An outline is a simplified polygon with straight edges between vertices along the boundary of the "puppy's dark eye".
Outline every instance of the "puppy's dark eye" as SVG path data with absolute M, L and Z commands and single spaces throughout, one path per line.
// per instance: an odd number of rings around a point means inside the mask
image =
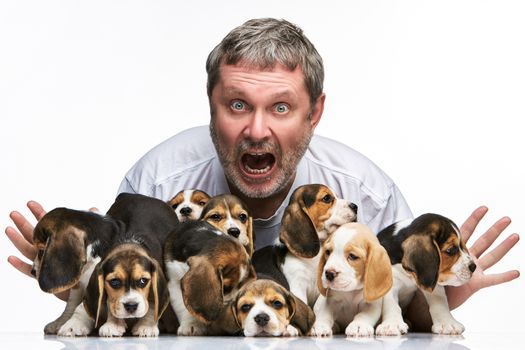
M 143 288 L 148 284 L 149 280 L 150 279 L 144 278 L 142 278 L 136 281 L 137 285 L 139 288 Z
M 199 204 L 201 206 L 205 206 L 206 204 L 206 202 L 202 201 L 200 201 Z
M 247 215 L 243 213 L 244 214 L 240 214 L 239 217 L 239 221 L 241 221 L 241 223 L 245 223 L 247 220 Z
M 170 207 L 173 207 L 171 208 L 175 210 L 178 206 L 180 204 L 174 204 Z
M 231 286 L 224 286 L 223 289 L 223 294 L 227 294 L 231 292 L 233 289 L 233 287 Z
M 322 198 L 323 203 L 324 202 L 327 203 L 331 203 L 333 201 L 333 197 L 331 195 L 327 194 Z
M 249 311 L 252 307 L 252 305 L 250 304 L 243 304 L 240 308 L 241 311 L 247 313 L 245 312 L 249 312 Z
M 122 285 L 122 283 L 120 279 L 114 278 L 109 281 L 109 285 L 114 289 L 119 289 Z
M 217 222 L 221 220 L 222 218 L 220 214 L 213 214 L 208 218 L 212 219 L 212 220 Z
M 282 308 L 283 307 L 283 303 L 278 300 L 274 300 L 272 303 L 272 307 L 278 310 Z
M 325 251 L 325 255 L 328 256 L 331 254 L 331 250 L 327 249 Z
M 448 256 L 452 256 L 458 253 L 459 249 L 458 247 L 454 246 L 452 246 L 445 250 L 445 252 Z
M 348 255 L 348 259 L 352 261 L 354 261 L 358 259 L 359 259 L 359 257 L 351 253 Z

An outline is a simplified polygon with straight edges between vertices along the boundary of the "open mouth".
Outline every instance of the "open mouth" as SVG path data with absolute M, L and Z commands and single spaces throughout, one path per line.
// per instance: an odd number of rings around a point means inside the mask
M 241 160 L 242 168 L 248 175 L 255 176 L 268 174 L 273 168 L 275 164 L 276 160 L 275 156 L 270 153 L 266 153 L 250 152 L 242 155 Z

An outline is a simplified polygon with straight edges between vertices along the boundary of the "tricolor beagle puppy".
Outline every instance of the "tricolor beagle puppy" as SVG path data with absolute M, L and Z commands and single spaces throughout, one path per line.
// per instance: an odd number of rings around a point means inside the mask
M 206 221 L 224 233 L 229 235 L 239 240 L 251 257 L 254 250 L 254 239 L 252 225 L 252 219 L 248 207 L 236 196 L 229 194 L 223 194 L 211 198 L 203 208 L 200 219 Z
M 428 303 L 433 324 L 431 332 L 442 334 L 461 334 L 464 330 L 464 326 L 453 318 L 449 310 L 444 285 L 458 286 L 468 282 L 477 267 L 469 255 L 461 236 L 458 227 L 448 218 L 435 214 L 424 214 L 413 220 L 408 220 L 388 226 L 378 234 L 378 238 L 389 254 L 393 270 L 394 282 L 392 289 L 384 298 L 382 317 L 382 322 L 377 328 L 376 333 L 380 335 L 397 335 L 407 333 L 408 325 L 403 321 L 402 310 L 409 304 L 418 288 L 422 291 Z
M 57 208 L 47 213 L 38 223 L 33 232 L 33 243 L 38 252 L 33 264 L 32 273 L 38 281 L 40 287 L 44 292 L 55 293 L 70 290 L 68 301 L 62 315 L 52 322 L 46 325 L 44 329 L 45 334 L 56 334 L 62 325 L 72 316 L 75 309 L 81 302 L 91 274 L 96 265 L 109 250 L 112 239 L 120 230 L 120 225 L 113 220 L 92 212 L 81 211 L 65 208 Z
M 357 205 L 337 197 L 333 191 L 325 185 L 317 184 L 311 184 L 298 187 L 292 194 L 290 201 L 283 215 L 280 231 L 279 242 L 272 246 L 265 247 L 255 252 L 253 258 L 253 263 L 257 272 L 272 276 L 277 276 L 282 285 L 289 286 L 289 290 L 297 297 L 310 306 L 313 306 L 319 294 L 316 281 L 316 272 L 320 257 L 319 253 L 321 244 L 331 233 L 341 225 L 345 223 L 356 221 L 357 217 Z
M 260 336 L 288 336 L 307 335 L 315 320 L 315 315 L 309 307 L 282 286 L 267 276 L 258 275 L 257 280 L 253 280 L 245 284 L 237 293 L 234 299 L 227 304 L 223 313 L 214 324 L 212 328 L 220 329 L 219 334 L 237 335 L 242 334 L 249 337 Z
M 239 241 L 232 237 L 223 233 L 205 221 L 190 221 L 181 224 L 171 232 L 164 246 L 164 259 L 171 304 L 179 321 L 180 325 L 177 331 L 177 335 L 201 335 L 206 334 L 207 325 L 218 318 L 223 308 L 224 303 L 232 299 L 239 287 L 255 277 L 255 272 L 250 263 L 250 257 Z
M 392 286 L 392 274 L 390 262 L 387 252 L 380 244 L 376 236 L 367 226 L 357 223 L 348 223 L 340 227 L 324 242 L 318 270 L 318 285 L 321 293 L 314 307 L 316 321 L 312 329 L 312 335 L 327 336 L 344 331 L 347 336 L 373 336 L 375 326 L 381 315 L 382 298 Z
M 65 336 L 89 335 L 94 328 L 100 327 L 98 331 L 99 335 L 108 337 L 122 336 L 129 327 L 133 336 L 157 336 L 159 332 L 157 323 L 169 303 L 167 284 L 161 265 L 163 244 L 167 236 L 178 224 L 177 216 L 166 203 L 157 199 L 136 194 L 123 193 L 119 195 L 107 213 L 106 218 L 115 222 L 121 228 L 111 241 L 111 249 L 96 266 L 90 278 L 82 304 L 77 307 L 73 315 L 58 331 L 58 335 Z
M 200 216 L 204 207 L 208 201 L 210 197 L 208 194 L 203 191 L 195 189 L 191 189 L 189 190 L 183 190 L 177 193 L 173 198 L 168 201 L 168 205 L 171 206 L 177 215 L 180 222 L 184 222 L 190 220 L 197 220 Z

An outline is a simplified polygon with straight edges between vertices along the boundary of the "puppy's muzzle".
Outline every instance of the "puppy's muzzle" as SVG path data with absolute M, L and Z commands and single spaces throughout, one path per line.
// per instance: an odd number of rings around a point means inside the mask
M 229 228 L 227 231 L 227 233 L 235 238 L 238 238 L 241 232 L 240 231 L 238 228 Z
M 138 303 L 134 302 L 127 302 L 129 303 L 124 303 L 123 305 L 125 309 L 129 314 L 133 314 L 137 309 L 138 307 Z
M 328 281 L 333 282 L 337 276 L 338 274 L 338 272 L 334 270 L 326 270 L 325 272 L 325 276 Z
M 186 216 L 186 217 L 191 215 L 192 211 L 192 208 L 188 207 L 182 207 L 180 211 L 181 215 Z
M 356 215 L 358 211 L 358 206 L 354 203 L 350 202 L 349 205 L 350 208 Z
M 260 313 L 254 317 L 254 320 L 256 324 L 262 327 L 266 326 L 269 322 L 270 321 L 270 317 L 268 314 L 264 313 Z

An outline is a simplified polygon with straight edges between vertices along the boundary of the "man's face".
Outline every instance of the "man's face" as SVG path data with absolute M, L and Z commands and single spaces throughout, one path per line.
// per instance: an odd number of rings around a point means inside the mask
M 297 165 L 306 150 L 314 129 L 320 119 L 324 104 L 324 94 L 312 107 L 304 81 L 303 74 L 299 66 L 293 72 L 278 64 L 272 70 L 262 70 L 235 65 L 222 64 L 220 70 L 220 78 L 213 89 L 211 99 L 211 116 L 210 128 L 213 141 L 229 183 L 237 188 L 244 195 L 251 198 L 265 198 L 284 190 L 293 181 Z

